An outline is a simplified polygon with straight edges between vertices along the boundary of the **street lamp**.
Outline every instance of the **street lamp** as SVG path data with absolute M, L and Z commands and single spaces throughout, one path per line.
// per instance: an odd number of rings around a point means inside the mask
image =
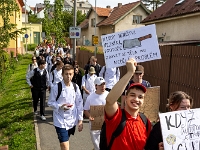
M 31 22 L 30 24 L 30 45 L 32 43 L 31 40 L 32 36 L 31 38 L 31 31 L 32 33 L 31 26 Z
M 95 1 L 95 29 L 94 36 L 96 36 L 96 20 L 97 16 L 96 5 L 96 0 Z M 96 58 L 97 49 L 97 45 L 95 43 L 95 47 L 94 54 Z

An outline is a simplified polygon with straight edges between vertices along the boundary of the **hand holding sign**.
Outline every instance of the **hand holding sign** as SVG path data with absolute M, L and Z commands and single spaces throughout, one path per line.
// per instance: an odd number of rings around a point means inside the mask
M 104 52 L 104 56 L 107 69 L 108 68 L 124 66 L 126 63 L 130 58 L 134 58 L 137 62 L 143 62 L 152 60 L 161 59 L 159 47 L 156 32 L 155 25 L 150 25 L 142 27 L 128 30 L 119 32 L 117 32 L 112 34 L 104 35 L 101 36 L 102 44 Z

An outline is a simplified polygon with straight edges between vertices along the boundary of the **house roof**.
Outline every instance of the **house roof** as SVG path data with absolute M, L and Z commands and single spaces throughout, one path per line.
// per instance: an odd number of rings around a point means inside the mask
M 81 23 L 79 26 L 81 28 L 88 28 L 89 24 L 89 19 L 86 19 L 82 22 Z
M 111 8 L 106 8 L 96 7 L 96 11 L 98 16 L 103 17 L 108 17 L 112 10 Z M 93 7 L 94 12 L 95 11 L 95 7 Z
M 37 13 L 41 12 L 44 8 L 38 8 L 37 11 Z
M 23 6 L 22 11 L 23 15 L 25 12 L 25 8 Z M 29 13 L 27 9 L 26 11 L 27 15 Z
M 139 5 L 141 4 L 144 5 L 139 1 L 135 2 L 129 3 L 128 4 L 122 5 L 119 7 L 114 7 L 111 14 L 110 15 L 110 16 L 99 23 L 96 25 L 99 26 L 113 25 L 116 23 L 117 23 L 118 20 L 126 16 L 126 14 L 133 10 L 135 8 Z
M 24 4 L 23 0 L 17 0 L 21 7 L 25 6 L 24 5 Z
M 145 18 L 142 22 L 143 23 L 159 20 L 174 17 L 181 16 L 193 13 L 200 12 L 200 0 L 198 3 L 197 0 L 183 0 L 183 2 L 179 4 L 175 4 L 180 1 L 182 1 L 180 0 L 167 0 L 164 4 L 153 12 L 149 16 Z
M 111 8 L 106 8 L 96 7 L 97 15 L 100 17 L 108 17 L 112 10 Z M 86 18 L 89 18 L 90 15 L 93 10 L 95 13 L 95 7 L 91 7 L 86 16 Z

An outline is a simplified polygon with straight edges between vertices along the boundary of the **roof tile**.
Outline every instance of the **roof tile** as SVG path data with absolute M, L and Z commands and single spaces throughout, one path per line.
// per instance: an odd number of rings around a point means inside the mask
M 134 7 L 139 3 L 140 3 L 140 1 L 136 1 L 138 2 L 135 2 L 123 5 L 119 7 L 114 7 L 109 17 L 105 19 L 99 23 L 98 22 L 97 26 L 101 26 L 110 25 L 114 23 L 121 17 L 124 15 L 130 10 Z
M 200 12 L 200 2 L 196 2 L 196 0 L 185 0 L 181 3 L 179 4 L 175 4 L 180 0 L 167 0 L 164 4 L 153 12 L 141 22 L 144 23 L 153 21 L 158 20 L 159 20 L 167 18 L 179 16 L 188 14 L 196 12 Z

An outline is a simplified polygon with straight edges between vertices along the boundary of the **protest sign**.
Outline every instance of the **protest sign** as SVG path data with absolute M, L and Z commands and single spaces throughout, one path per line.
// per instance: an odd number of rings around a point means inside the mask
M 163 113 L 159 114 L 161 125 L 163 139 L 164 147 L 165 150 L 200 150 L 200 109 L 190 109 L 192 110 L 176 111 L 165 113 Z
M 153 87 L 147 88 L 147 91 L 145 95 L 144 102 L 144 103 L 140 109 L 140 112 L 144 113 L 147 118 L 152 122 L 157 122 L 159 116 L 158 115 L 159 111 L 160 99 L 160 86 L 157 86 Z
M 94 116 L 94 121 L 91 121 L 91 130 L 100 130 L 104 121 L 104 105 L 98 105 L 96 106 L 90 106 L 90 113 L 93 118 Z
M 124 66 L 125 65 L 127 60 L 131 58 L 133 58 L 138 62 L 143 62 L 157 59 L 161 59 L 159 47 L 156 32 L 155 25 L 153 24 L 154 25 L 143 26 L 145 27 L 136 28 L 129 30 L 118 32 L 112 34 L 102 35 L 101 38 L 104 53 L 104 57 L 107 69 L 108 68 Z

